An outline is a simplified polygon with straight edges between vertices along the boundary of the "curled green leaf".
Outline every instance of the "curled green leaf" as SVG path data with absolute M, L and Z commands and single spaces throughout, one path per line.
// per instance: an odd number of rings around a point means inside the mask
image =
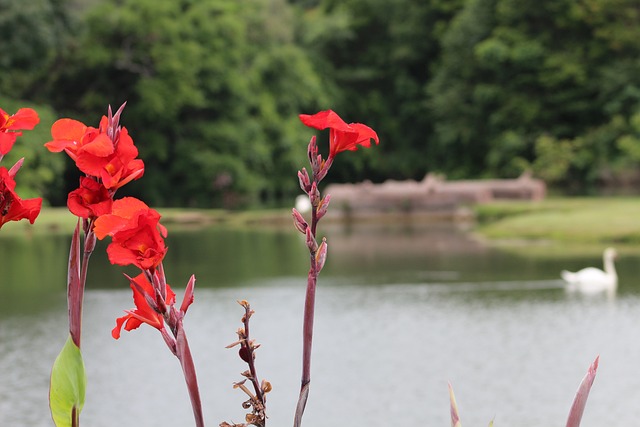
M 74 343 L 70 335 L 54 363 L 51 375 L 49 398 L 51 414 L 56 427 L 79 427 L 79 416 L 85 402 L 86 378 L 85 367 L 80 349 Z

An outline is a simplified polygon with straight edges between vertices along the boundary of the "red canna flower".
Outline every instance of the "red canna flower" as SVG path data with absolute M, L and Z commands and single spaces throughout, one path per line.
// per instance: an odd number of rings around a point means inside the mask
M 126 311 L 127 315 L 121 317 L 116 320 L 116 325 L 112 331 L 113 338 L 119 339 L 123 326 L 125 330 L 130 331 L 139 327 L 143 323 L 149 324 L 159 330 L 162 330 L 164 326 L 163 316 L 156 310 L 155 306 L 156 294 L 151 283 L 148 280 L 144 273 L 141 274 L 130 280 L 130 285 L 133 292 L 133 297 L 136 309 Z M 175 294 L 167 283 L 166 288 L 166 297 L 163 303 L 167 306 L 172 306 L 175 302 Z
M 108 137 L 106 138 L 111 146 L 111 152 L 107 154 L 95 153 L 86 150 L 79 153 L 76 162 L 79 169 L 89 175 L 97 177 L 101 179 L 104 186 L 109 189 L 116 189 L 133 180 L 141 177 L 144 172 L 144 165 L 142 159 L 135 159 L 139 153 L 125 127 L 121 129 L 117 144 L 112 143 Z M 98 140 L 104 140 L 107 133 L 101 133 L 95 138 Z M 102 129 L 105 123 L 101 123 Z
M 17 137 L 23 133 L 19 130 L 32 130 L 39 122 L 39 118 L 37 114 L 33 109 L 27 108 L 20 108 L 14 115 L 10 115 L 0 108 L 0 157 L 8 153 L 11 149 Z
M 15 192 L 16 183 L 14 179 L 16 169 L 15 167 L 10 171 L 3 167 L 0 167 L 0 229 L 6 222 L 13 221 L 18 221 L 22 219 L 28 219 L 32 225 L 39 214 L 42 203 L 42 198 L 37 198 L 22 200 Z
M 96 129 L 88 127 L 81 122 L 73 119 L 65 118 L 57 120 L 52 126 L 51 131 L 53 140 L 44 145 L 52 152 L 59 152 L 64 151 L 76 162 L 78 151 L 82 149 L 87 150 L 97 151 L 102 149 L 108 153 L 113 151 L 109 141 L 102 140 L 94 141 L 96 135 Z
M 116 189 L 133 180 L 140 178 L 144 172 L 144 162 L 140 159 L 136 159 L 138 152 L 126 128 L 118 127 L 119 113 L 123 110 L 119 110 L 114 118 L 102 117 L 99 128 L 88 127 L 81 122 L 71 119 L 60 119 L 53 124 L 51 131 L 53 140 L 44 145 L 52 152 L 65 151 L 76 163 L 77 167 L 86 174 L 100 179 L 107 189 Z
M 82 218 L 94 218 L 111 213 L 113 202 L 112 196 L 106 188 L 92 177 L 80 177 L 80 187 L 68 194 L 67 205 L 71 213 Z
M 126 197 L 113 202 L 112 213 L 100 216 L 95 222 L 94 231 L 97 238 L 102 239 L 108 235 L 112 236 L 112 243 L 106 248 L 111 264 L 126 265 L 135 265 L 143 270 L 155 269 L 165 256 L 167 249 L 163 239 L 167 233 L 166 228 L 159 223 L 160 216 L 158 212 L 150 208 L 143 202 L 132 197 Z
M 352 151 L 356 150 L 359 146 L 366 147 L 370 147 L 372 138 L 378 145 L 379 141 L 377 133 L 372 129 L 364 124 L 356 123 L 347 124 L 333 110 L 327 110 L 311 115 L 300 114 L 299 118 L 305 125 L 319 130 L 330 129 L 330 144 L 329 159 L 332 159 L 339 153 L 347 150 Z

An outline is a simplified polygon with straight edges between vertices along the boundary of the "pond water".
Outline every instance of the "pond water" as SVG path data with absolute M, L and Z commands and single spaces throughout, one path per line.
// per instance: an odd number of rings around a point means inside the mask
M 312 366 L 311 392 L 303 422 L 304 427 L 417 425 L 450 426 L 447 381 L 454 386 L 463 425 L 486 425 L 493 419 L 496 426 L 540 426 L 563 425 L 576 390 L 590 363 L 600 354 L 600 366 L 581 426 L 634 425 L 639 415 L 640 373 L 636 367 L 640 358 L 640 262 L 636 253 L 622 251 L 617 263 L 621 284 L 616 296 L 579 296 L 563 290 L 558 271 L 602 264 L 599 254 L 571 256 L 559 249 L 514 251 L 489 247 L 454 227 L 403 226 L 335 227 L 324 230 L 329 242 L 329 259 L 319 281 Z M 216 426 L 222 421 L 243 422 L 242 393 L 231 388 L 245 368 L 235 351 L 223 348 L 234 340 L 243 310 L 235 301 L 247 298 L 257 312 L 252 319 L 252 336 L 262 345 L 257 354 L 258 375 L 274 384 L 268 400 L 269 426 L 291 426 L 299 386 L 301 365 L 301 324 L 308 257 L 302 237 L 290 230 L 275 230 L 213 228 L 170 232 L 165 268 L 170 282 L 178 293 L 193 272 L 197 278 L 196 301 L 184 321 L 196 363 L 207 425 Z M 110 266 L 101 244 L 92 257 L 84 312 L 83 349 L 89 383 L 81 424 L 94 427 L 129 426 L 194 425 L 178 361 L 170 354 L 156 330 L 144 326 L 114 341 L 109 334 L 115 319 L 134 304 L 121 268 Z M 0 426 L 25 427 L 52 426 L 48 410 L 48 383 L 51 366 L 67 335 L 65 288 L 69 236 L 35 237 L 0 238 Z

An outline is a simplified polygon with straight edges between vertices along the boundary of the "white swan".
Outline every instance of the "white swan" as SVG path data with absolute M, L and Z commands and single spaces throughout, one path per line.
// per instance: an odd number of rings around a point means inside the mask
M 585 268 L 576 272 L 571 272 L 564 270 L 561 273 L 562 278 L 568 283 L 568 289 L 586 293 L 595 293 L 605 291 L 615 291 L 618 284 L 618 279 L 614 263 L 614 259 L 618 256 L 614 248 L 607 248 L 604 252 L 603 257 L 604 271 L 597 268 L 591 267 Z

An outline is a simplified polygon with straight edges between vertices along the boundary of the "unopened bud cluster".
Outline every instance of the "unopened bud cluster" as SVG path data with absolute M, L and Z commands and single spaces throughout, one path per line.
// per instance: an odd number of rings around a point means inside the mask
M 318 148 L 315 137 L 312 137 L 308 146 L 308 157 L 311 167 L 311 178 L 305 167 L 298 171 L 298 178 L 300 187 L 309 198 L 309 203 L 311 206 L 311 224 L 305 219 L 301 212 L 294 208 L 292 210 L 292 215 L 295 228 L 305 236 L 305 242 L 311 254 L 316 272 L 319 272 L 323 267 L 325 263 L 327 255 L 327 245 L 325 237 L 320 244 L 318 244 L 315 233 L 316 226 L 319 220 L 326 215 L 331 199 L 330 195 L 322 196 L 318 187 L 319 182 L 325 177 L 332 163 L 332 158 L 330 157 L 325 161 L 318 152 Z

